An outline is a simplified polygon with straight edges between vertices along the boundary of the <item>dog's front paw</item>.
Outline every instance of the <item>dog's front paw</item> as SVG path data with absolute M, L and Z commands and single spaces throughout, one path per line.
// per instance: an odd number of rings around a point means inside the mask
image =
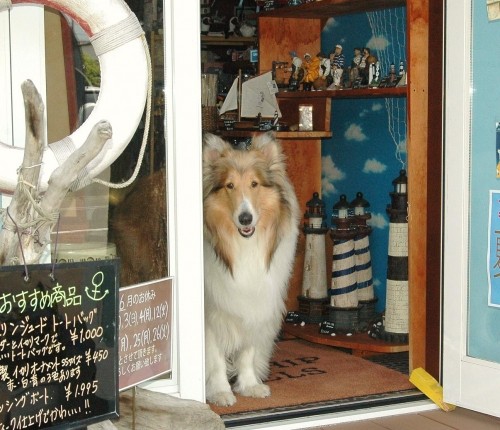
M 238 393 L 244 396 L 258 398 L 262 398 L 269 397 L 271 393 L 269 386 L 261 383 L 262 384 L 258 384 L 246 387 L 245 388 L 239 387 L 235 389 Z
M 216 405 L 221 406 L 229 406 L 233 405 L 236 401 L 236 398 L 232 392 L 221 391 L 210 395 L 207 395 L 207 401 Z

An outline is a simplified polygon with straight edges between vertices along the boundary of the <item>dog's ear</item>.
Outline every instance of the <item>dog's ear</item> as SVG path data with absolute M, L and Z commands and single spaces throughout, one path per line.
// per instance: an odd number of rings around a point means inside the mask
M 283 161 L 283 156 L 282 149 L 280 143 L 276 140 L 276 136 L 274 132 L 267 132 L 261 134 L 255 135 L 252 140 L 251 149 L 257 150 L 261 152 L 265 155 L 266 159 L 272 163 L 270 164 Z
M 219 137 L 215 135 L 207 132 L 204 136 L 203 145 L 203 162 L 209 163 L 214 161 L 224 155 L 227 151 L 232 149 L 230 144 Z

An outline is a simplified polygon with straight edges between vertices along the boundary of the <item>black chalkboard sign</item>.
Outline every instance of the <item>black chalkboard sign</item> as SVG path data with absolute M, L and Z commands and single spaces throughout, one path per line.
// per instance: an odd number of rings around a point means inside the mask
M 116 260 L 60 264 L 56 266 L 54 281 L 50 276 L 52 265 L 28 265 L 29 282 L 25 280 L 24 267 L 18 266 L 0 267 L 0 430 L 55 428 L 60 429 L 80 428 L 89 424 L 118 416 L 117 337 L 117 308 L 118 273 Z
M 285 317 L 285 322 L 290 323 L 299 323 L 302 321 L 301 317 L 299 313 L 294 311 L 288 311 Z
M 331 334 L 336 332 L 335 325 L 335 323 L 334 322 L 326 321 L 322 321 L 320 325 L 319 333 L 324 334 Z

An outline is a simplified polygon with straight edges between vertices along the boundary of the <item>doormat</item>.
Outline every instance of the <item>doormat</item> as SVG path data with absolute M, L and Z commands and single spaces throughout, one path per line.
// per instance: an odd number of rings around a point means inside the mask
M 409 376 L 383 366 L 328 346 L 318 345 L 301 340 L 286 340 L 278 343 L 270 367 L 271 372 L 267 382 L 271 389 L 271 397 L 258 399 L 236 395 L 237 402 L 229 407 L 221 407 L 214 405 L 210 405 L 213 411 L 222 416 L 237 413 L 279 408 L 386 393 L 415 389 L 409 381 Z

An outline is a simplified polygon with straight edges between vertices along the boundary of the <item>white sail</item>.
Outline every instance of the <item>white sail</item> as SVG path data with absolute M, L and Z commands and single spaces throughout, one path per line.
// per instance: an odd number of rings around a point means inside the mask
M 250 118 L 254 118 L 260 115 L 265 118 L 272 118 L 278 111 L 278 117 L 282 117 L 275 94 L 278 88 L 272 78 L 272 73 L 268 72 L 257 77 L 248 80 L 242 84 L 241 111 L 241 117 Z M 224 102 L 219 112 L 221 115 L 227 111 L 237 109 L 238 107 L 238 78 L 236 78 L 232 85 Z
M 243 83 L 242 88 L 241 116 L 253 118 L 261 114 L 262 117 L 274 117 L 275 112 L 278 111 L 278 117 L 281 117 L 281 113 L 279 109 L 275 94 L 277 91 L 277 87 L 273 81 L 271 72 L 267 72 L 255 78 L 249 80 Z
M 228 111 L 232 110 L 236 110 L 238 107 L 238 78 L 239 80 L 238 76 L 234 81 L 227 95 L 219 112 L 219 115 L 221 115 Z

